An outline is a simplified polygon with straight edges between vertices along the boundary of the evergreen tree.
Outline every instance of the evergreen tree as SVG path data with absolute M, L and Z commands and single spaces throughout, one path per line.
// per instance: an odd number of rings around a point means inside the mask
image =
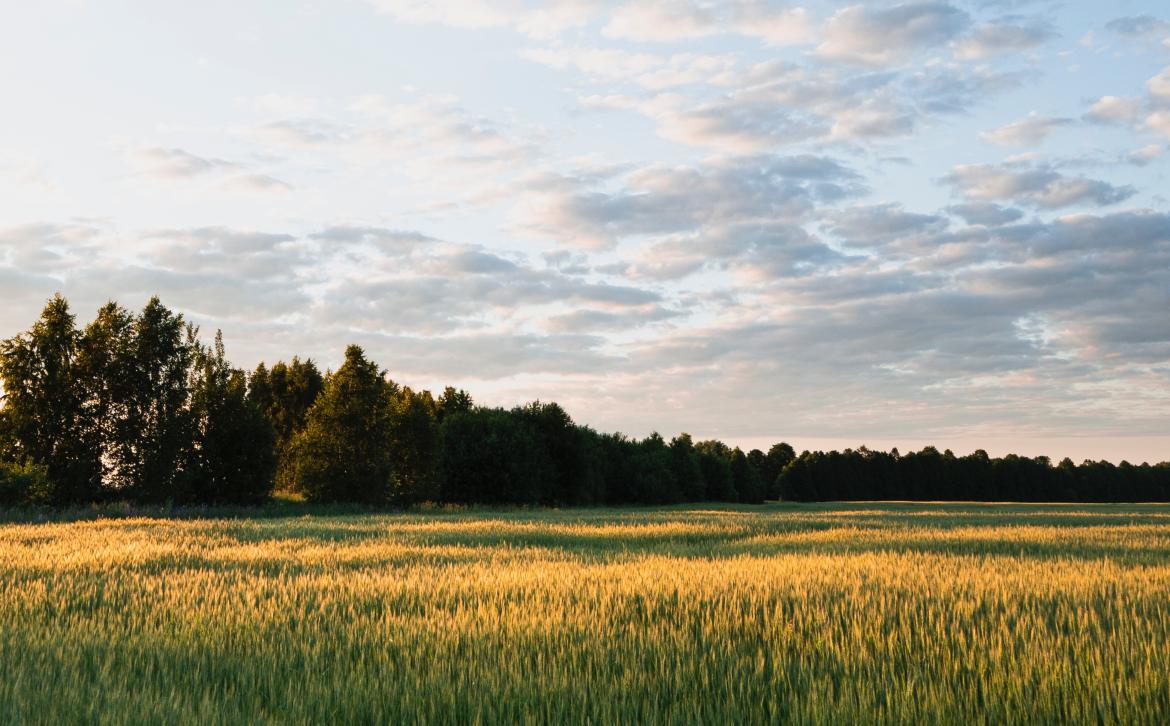
M 377 504 L 389 502 L 393 494 L 393 462 L 389 447 L 392 415 L 392 403 L 396 390 L 358 345 L 350 345 L 345 352 L 345 360 L 341 367 L 326 379 L 324 389 L 308 412 L 305 428 L 293 438 L 292 448 L 297 488 L 312 501 L 341 501 Z
M 440 424 L 446 416 L 456 413 L 470 411 L 474 404 L 471 396 L 467 391 L 447 386 L 436 402 L 436 417 Z

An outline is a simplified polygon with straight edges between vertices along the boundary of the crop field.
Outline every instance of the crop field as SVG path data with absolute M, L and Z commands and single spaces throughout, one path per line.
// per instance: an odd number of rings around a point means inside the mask
M 882 504 L 833 505 L 389 514 L 187 519 L 128 518 L 0 525 L 0 721 L 7 723 L 451 723 L 1019 723 L 1170 723 L 1170 506 Z

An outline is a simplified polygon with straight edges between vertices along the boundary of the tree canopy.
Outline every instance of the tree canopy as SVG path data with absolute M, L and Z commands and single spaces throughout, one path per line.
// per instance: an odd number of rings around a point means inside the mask
M 359 346 L 350 345 L 338 370 L 323 374 L 309 358 L 259 365 L 249 374 L 230 365 L 219 330 L 211 346 L 203 345 L 197 329 L 154 297 L 136 314 L 111 301 L 99 309 L 93 322 L 80 329 L 66 299 L 54 295 L 29 330 L 0 342 L 0 506 L 75 504 L 114 499 L 149 502 L 254 503 L 265 501 L 278 485 L 312 501 L 401 506 L 427 501 L 461 504 L 579 505 L 654 504 L 705 501 L 757 503 L 770 499 L 805 501 L 855 499 L 1066 501 L 1170 501 L 1170 465 L 1060 461 L 1011 455 L 993 459 L 981 450 L 962 457 L 930 447 L 906 454 L 858 449 L 797 454 L 787 442 L 747 452 L 714 439 L 696 442 L 684 432 L 668 441 L 656 432 L 640 440 L 618 433 L 600 433 L 578 423 L 558 403 L 537 401 L 510 409 L 478 406 L 468 392 L 447 385 L 439 396 L 395 383 Z

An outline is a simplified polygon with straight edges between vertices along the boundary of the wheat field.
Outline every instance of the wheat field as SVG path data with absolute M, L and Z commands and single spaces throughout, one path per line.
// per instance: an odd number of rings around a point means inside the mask
M 6 723 L 1064 723 L 1170 723 L 1170 507 L 1137 506 L 837 504 L 833 505 L 495 512 L 481 511 L 200 519 L 129 518 L 0 525 L 0 720 Z

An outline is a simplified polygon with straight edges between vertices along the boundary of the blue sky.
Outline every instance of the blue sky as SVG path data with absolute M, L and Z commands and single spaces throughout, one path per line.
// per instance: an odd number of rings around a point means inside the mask
M 398 380 L 417 386 L 463 385 L 489 404 L 556 398 L 582 423 L 637 435 L 684 430 L 752 447 L 785 438 L 801 448 L 854 445 L 951 448 L 1130 460 L 1170 459 L 1170 211 L 1164 190 L 1170 137 L 1170 17 L 1158 2 L 721 2 L 565 0 L 542 4 L 501 1 L 204 2 L 48 2 L 9 4 L 0 27 L 0 256 L 0 336 L 25 329 L 54 290 L 69 296 L 83 321 L 108 297 L 136 306 L 155 293 L 208 330 L 223 328 L 230 356 L 241 366 L 298 354 L 335 366 L 345 342 L 360 342 Z

